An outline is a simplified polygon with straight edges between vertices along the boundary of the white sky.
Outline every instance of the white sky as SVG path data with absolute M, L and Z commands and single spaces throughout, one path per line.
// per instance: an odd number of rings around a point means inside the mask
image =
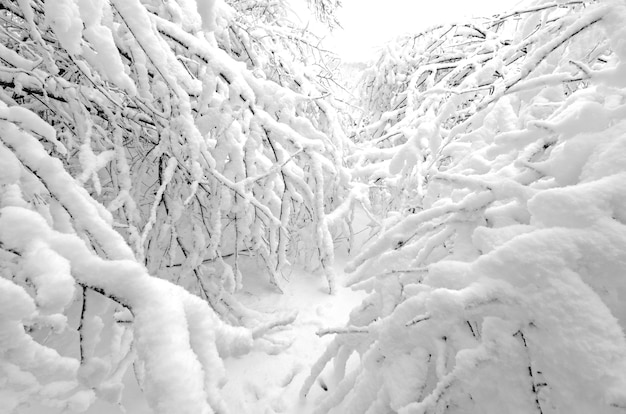
M 506 10 L 520 1 L 518 0 L 342 0 L 342 6 L 339 11 L 338 16 L 344 30 L 338 29 L 327 40 L 328 46 L 333 48 L 341 55 L 344 60 L 350 60 L 366 58 L 371 55 L 373 50 L 396 36 L 408 32 L 415 32 L 433 25 L 440 23 L 448 22 L 471 16 L 479 17 L 492 15 Z

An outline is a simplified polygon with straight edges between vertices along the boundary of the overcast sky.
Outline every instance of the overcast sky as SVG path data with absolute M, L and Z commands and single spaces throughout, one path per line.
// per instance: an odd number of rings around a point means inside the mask
M 335 31 L 328 41 L 344 59 L 350 60 L 366 58 L 373 49 L 398 35 L 408 32 L 415 32 L 435 24 L 457 20 L 472 15 L 476 17 L 486 16 L 505 11 L 520 0 L 342 0 L 343 7 L 339 11 L 338 17 L 344 29 Z

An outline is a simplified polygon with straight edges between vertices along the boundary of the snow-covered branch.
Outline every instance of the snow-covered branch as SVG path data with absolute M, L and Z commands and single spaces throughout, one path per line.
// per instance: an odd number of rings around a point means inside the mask
M 379 236 L 366 244 L 347 266 L 351 283 L 371 292 L 363 304 L 352 312 L 347 328 L 330 331 L 338 334 L 313 368 L 302 389 L 303 397 L 331 361 L 337 379 L 317 412 L 340 413 L 387 412 L 412 413 L 443 412 L 485 413 L 516 412 L 620 412 L 626 405 L 624 389 L 626 358 L 626 310 L 619 299 L 626 291 L 620 276 L 626 269 L 626 232 L 623 212 L 626 170 L 622 148 L 625 144 L 624 81 L 624 29 L 617 22 L 626 18 L 626 9 L 619 2 L 536 2 L 511 13 L 471 25 L 459 24 L 441 27 L 391 43 L 364 77 L 363 99 L 370 116 L 356 134 L 360 145 L 350 158 L 357 179 L 362 180 L 380 220 Z M 345 368 L 352 355 L 360 362 Z
M 9 411 L 30 399 L 55 407 L 84 411 L 97 397 L 119 403 L 124 374 L 131 363 L 146 376 L 141 382 L 154 412 L 227 412 L 219 393 L 224 377 L 222 358 L 249 350 L 253 341 L 273 328 L 292 322 L 295 316 L 281 318 L 251 329 L 227 325 L 252 321 L 232 296 L 242 285 L 241 263 L 248 260 L 260 264 L 258 275 L 280 288 L 282 273 L 305 254 L 311 267 L 322 269 L 332 291 L 334 247 L 326 215 L 337 206 L 348 185 L 340 180 L 345 136 L 337 120 L 328 85 L 327 54 L 310 33 L 291 24 L 283 1 L 248 15 L 242 10 L 264 2 L 189 2 L 36 0 L 24 1 L 0 0 L 0 171 L 0 259 L 3 307 L 0 313 L 2 336 L 12 338 L 0 348 L 0 367 L 10 398 Z M 75 345 L 76 352 L 41 344 L 43 335 L 50 328 L 60 343 Z M 109 347 L 102 338 L 104 332 L 113 338 Z

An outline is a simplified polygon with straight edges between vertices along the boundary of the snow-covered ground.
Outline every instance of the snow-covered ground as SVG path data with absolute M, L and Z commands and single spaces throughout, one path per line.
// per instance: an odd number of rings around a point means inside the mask
M 306 274 L 292 274 L 290 283 L 285 284 L 285 291 L 282 295 L 269 290 L 267 285 L 246 281 L 244 289 L 240 296 L 243 303 L 252 308 L 260 311 L 281 313 L 297 311 L 298 315 L 294 323 L 269 335 L 272 341 L 289 347 L 273 356 L 260 351 L 255 351 L 236 359 L 232 358 L 225 361 L 229 381 L 223 389 L 223 396 L 234 413 L 310 413 L 314 401 L 324 393 L 325 384 L 320 381 L 304 402 L 299 397 L 299 392 L 304 379 L 308 376 L 310 367 L 323 352 L 333 335 L 319 336 L 315 333 L 324 328 L 345 326 L 350 310 L 359 304 L 364 294 L 341 287 L 342 277 L 339 277 L 336 295 L 328 295 L 326 282 L 322 276 L 314 276 Z

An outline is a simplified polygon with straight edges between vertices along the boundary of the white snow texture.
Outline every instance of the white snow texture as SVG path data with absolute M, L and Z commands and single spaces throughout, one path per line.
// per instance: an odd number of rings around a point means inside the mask
M 292 26 L 282 1 L 23 0 L 1 3 L 6 22 L 0 46 L 0 314 L 0 413 L 17 413 L 31 405 L 61 412 L 85 412 L 102 400 L 120 408 L 125 385 L 133 376 L 153 413 L 221 414 L 256 405 L 236 399 L 251 392 L 265 412 L 366 413 L 618 413 L 626 411 L 626 27 L 626 7 L 621 0 L 582 2 L 527 1 L 513 12 L 481 21 L 451 24 L 400 37 L 386 47 L 361 77 L 360 115 L 339 99 L 323 63 L 327 57 L 306 32 Z M 337 281 L 367 293 L 344 327 L 318 326 L 321 320 L 338 321 L 344 318 L 319 314 L 344 307 L 337 298 L 317 307 L 306 300 L 284 299 L 309 319 L 255 308 L 254 295 L 268 295 L 267 289 L 290 295 L 285 275 L 298 266 L 323 278 L 325 292 L 356 302 Z M 251 353 L 250 361 L 282 361 L 275 370 L 288 378 L 261 384 L 229 379 L 226 366 L 245 374 L 234 358 Z M 321 356 L 293 355 L 271 334 L 291 328 L 311 336 L 310 324 L 326 340 L 293 342 L 303 354 L 328 343 Z M 344 272 L 336 273 L 335 254 L 341 251 L 351 255 Z M 333 0 L 310 1 L 317 12 L 335 8 Z M 371 230 L 367 237 L 354 231 L 355 226 Z

